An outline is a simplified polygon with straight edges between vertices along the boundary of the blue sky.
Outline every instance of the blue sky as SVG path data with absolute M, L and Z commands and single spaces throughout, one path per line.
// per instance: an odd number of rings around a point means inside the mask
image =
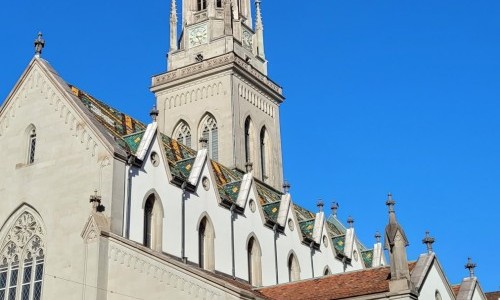
M 452 283 L 457 283 L 469 273 L 463 268 L 469 255 L 479 264 L 476 272 L 485 291 L 500 290 L 499 261 L 495 255 L 500 248 L 500 117 L 500 1 L 489 0 L 360 1 L 356 0 L 276 1 L 263 0 L 266 51 L 271 78 L 283 86 L 287 99 L 281 108 L 282 136 L 285 177 L 291 182 L 294 201 L 314 211 L 317 199 L 322 198 L 328 206 L 335 198 L 340 204 L 339 217 L 345 221 L 350 214 L 354 217 L 357 233 L 365 244 L 372 245 L 375 231 L 382 231 L 387 221 L 386 194 L 392 192 L 397 202 L 396 212 L 410 240 L 409 257 L 414 260 L 426 249 L 420 242 L 427 229 L 436 239 L 435 250 Z M 123 1 L 36 1 L 5 1 L 0 10 L 0 102 L 5 98 L 33 55 L 32 43 L 38 31 L 43 30 L 47 44 L 43 55 L 64 79 L 112 105 L 146 122 L 155 97 L 149 92 L 150 77 L 166 70 L 165 56 L 168 45 L 168 0 Z

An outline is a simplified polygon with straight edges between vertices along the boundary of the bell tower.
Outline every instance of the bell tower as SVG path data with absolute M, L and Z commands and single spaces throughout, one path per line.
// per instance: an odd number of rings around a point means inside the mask
M 283 178 L 279 113 L 280 104 L 284 101 L 282 89 L 267 76 L 267 63 L 264 50 L 264 31 L 261 10 L 261 0 L 182 0 L 182 14 L 180 30 L 178 35 L 179 22 L 176 1 L 172 0 L 170 16 L 170 46 L 167 62 L 167 71 L 153 77 L 151 90 L 156 96 L 159 113 L 158 124 L 162 132 L 195 149 L 206 147 L 211 158 L 229 167 L 246 172 L 252 169 L 254 177 L 277 189 L 281 189 Z

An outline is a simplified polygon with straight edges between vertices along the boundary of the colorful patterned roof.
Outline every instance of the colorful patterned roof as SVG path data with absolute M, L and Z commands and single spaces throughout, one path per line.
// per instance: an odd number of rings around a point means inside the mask
M 345 242 L 345 235 L 343 235 L 341 236 L 333 237 L 332 240 L 334 247 L 338 255 L 339 254 L 344 254 Z
M 371 268 L 373 264 L 373 250 L 365 250 L 367 251 L 362 251 L 361 254 L 364 264 L 366 268 Z
M 146 129 L 146 125 L 110 106 L 72 85 L 68 85 L 73 93 L 89 111 L 96 121 L 102 125 L 120 148 L 133 154 L 137 151 Z M 189 176 L 196 157 L 196 151 L 161 133 L 161 140 L 171 174 L 176 177 L 186 180 Z M 210 160 L 214 173 L 217 186 L 221 199 L 231 202 L 235 202 L 238 196 L 243 174 L 236 170 L 232 170 L 215 161 Z M 256 180 L 255 185 L 258 195 L 258 199 L 262 206 L 267 220 L 276 223 L 281 203 L 282 193 Z M 314 227 L 315 214 L 299 206 L 294 204 L 293 208 L 296 214 L 303 236 L 311 238 Z M 338 236 L 345 233 L 345 228 L 338 220 L 329 218 L 327 224 L 327 229 L 331 236 Z

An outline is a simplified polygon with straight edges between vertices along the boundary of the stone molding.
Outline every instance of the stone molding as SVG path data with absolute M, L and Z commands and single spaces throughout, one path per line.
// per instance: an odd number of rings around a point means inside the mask
M 237 65 L 246 71 L 263 84 L 279 95 L 282 95 L 282 88 L 276 84 L 266 76 L 255 69 L 249 64 L 239 57 L 233 52 L 226 54 L 197 63 L 170 71 L 166 73 L 155 76 L 152 79 L 152 85 L 157 86 L 166 83 L 172 82 L 179 79 L 195 74 L 209 70 L 215 69 L 215 68 L 229 64 L 233 64 Z

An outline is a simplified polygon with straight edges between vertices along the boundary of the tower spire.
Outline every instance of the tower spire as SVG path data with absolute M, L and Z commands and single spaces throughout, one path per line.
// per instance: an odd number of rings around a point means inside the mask
M 395 202 L 392 197 L 392 194 L 388 194 L 388 198 L 385 204 L 388 206 L 389 216 L 389 222 L 385 230 L 385 248 L 389 251 L 391 275 L 391 280 L 397 280 L 410 279 L 406 248 L 409 244 L 403 229 L 397 221 L 394 208 Z
M 177 15 L 176 0 L 171 0 L 171 4 L 170 23 L 170 52 L 178 50 L 177 41 L 177 24 L 178 22 Z
M 256 25 L 255 30 L 256 28 L 257 48 L 257 55 L 261 57 L 261 58 L 265 58 L 264 42 L 263 31 L 264 31 L 262 19 L 261 6 L 261 0 L 257 0 L 255 1 L 256 11 Z

